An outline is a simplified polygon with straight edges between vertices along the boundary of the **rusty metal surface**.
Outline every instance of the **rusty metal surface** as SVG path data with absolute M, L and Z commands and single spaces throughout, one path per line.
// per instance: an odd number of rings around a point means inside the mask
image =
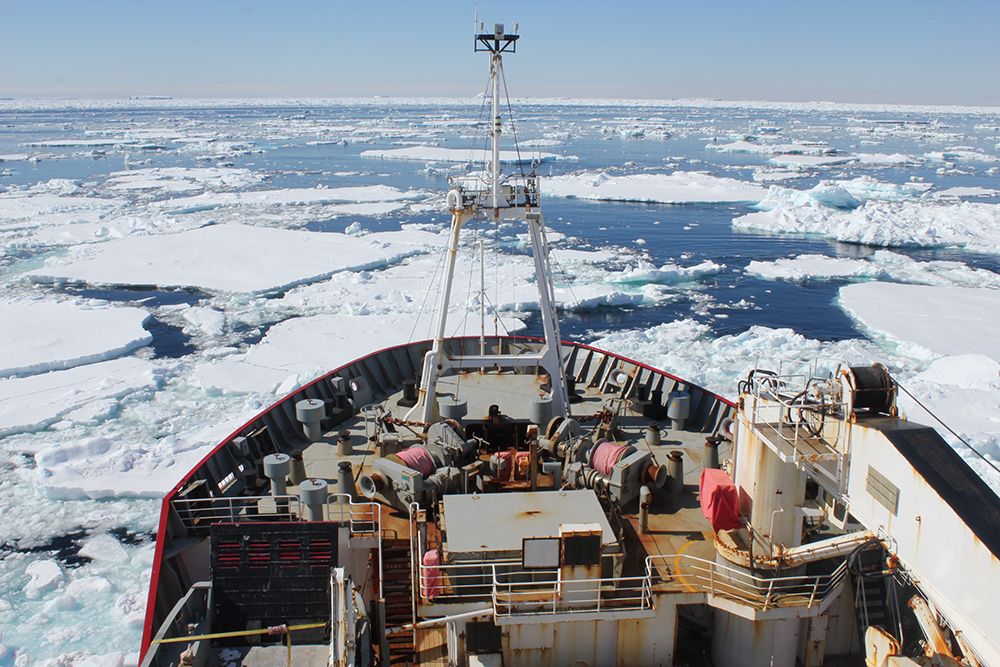
M 446 495 L 442 500 L 444 507 L 444 529 L 447 535 L 447 549 L 451 553 L 496 552 L 521 551 L 523 539 L 533 537 L 559 537 L 561 524 L 598 524 L 602 531 L 602 544 L 606 546 L 618 542 L 594 491 L 585 489 L 581 490 L 549 491 L 472 495 Z

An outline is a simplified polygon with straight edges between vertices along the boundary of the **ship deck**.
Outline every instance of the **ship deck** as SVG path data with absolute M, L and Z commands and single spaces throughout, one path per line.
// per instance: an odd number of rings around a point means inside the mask
M 665 465 L 669 453 L 676 450 L 684 453 L 684 492 L 677 498 L 663 491 L 654 494 L 646 534 L 641 534 L 637 512 L 623 515 L 625 523 L 626 574 L 638 574 L 648 555 L 661 576 L 653 590 L 668 592 L 689 592 L 693 589 L 685 585 L 683 577 L 669 576 L 679 569 L 674 557 L 681 555 L 710 560 L 715 558 L 712 528 L 701 511 L 698 499 L 698 487 L 702 466 L 705 438 L 704 433 L 665 428 L 669 421 L 657 423 L 663 428 L 660 444 L 648 447 L 658 462 Z M 330 493 L 344 493 L 338 486 L 337 474 L 339 463 L 350 461 L 355 480 L 368 473 L 371 462 L 381 454 L 376 444 L 369 441 L 371 427 L 362 416 L 356 416 L 323 434 L 322 440 L 311 444 L 302 452 L 307 476 L 326 480 Z M 460 395 L 468 404 L 470 420 L 485 417 L 491 404 L 499 404 L 503 413 L 518 417 L 528 414 L 530 399 L 539 396 L 538 383 L 534 375 L 509 373 L 470 373 L 441 378 L 438 397 Z M 636 444 L 637 448 L 645 448 L 644 433 L 651 420 L 627 407 L 619 422 L 627 440 Z M 578 389 L 580 401 L 572 405 L 573 417 L 596 414 L 609 396 L 593 387 Z M 402 539 L 408 536 L 408 517 L 387 507 L 382 516 L 382 529 Z M 397 406 L 403 392 L 396 392 L 384 403 L 395 418 L 404 419 L 409 408 Z M 344 431 L 348 431 L 355 451 L 347 456 L 338 455 L 337 440 Z M 401 426 L 400 433 L 403 447 L 420 442 L 416 434 Z M 731 443 L 723 441 L 719 448 L 720 461 L 731 455 Z M 297 494 L 297 487 L 290 484 L 288 494 Z

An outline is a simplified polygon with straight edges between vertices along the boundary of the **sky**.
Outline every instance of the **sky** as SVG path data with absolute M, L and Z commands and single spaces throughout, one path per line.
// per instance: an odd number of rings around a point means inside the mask
M 353 2 L 306 0 L 92 0 L 0 0 L 0 97 L 121 97 L 137 95 L 216 97 L 472 96 L 485 90 L 488 69 L 486 55 L 472 53 L 475 14 L 491 29 L 494 22 L 520 23 L 518 52 L 504 60 L 511 97 L 676 98 L 936 104 L 1000 105 L 1000 50 L 996 47 L 1000 0 L 886 0 L 660 1 L 462 0 L 372 0 Z

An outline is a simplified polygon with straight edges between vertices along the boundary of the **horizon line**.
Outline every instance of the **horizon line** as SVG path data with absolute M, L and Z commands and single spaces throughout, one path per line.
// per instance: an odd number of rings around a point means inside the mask
M 482 101 L 483 92 L 470 96 L 345 95 L 331 96 L 299 95 L 277 95 L 176 96 L 153 94 L 139 94 L 124 96 L 68 96 L 62 95 L 0 96 L 0 111 L 16 110 L 20 108 L 52 109 L 109 105 L 116 107 L 152 108 L 177 106 L 181 103 L 203 105 L 219 105 L 260 104 L 266 102 L 278 106 L 303 106 L 307 103 L 315 104 L 348 102 L 354 104 L 389 102 L 404 104 L 469 104 Z M 542 97 L 520 96 L 511 98 L 512 102 L 547 105 L 590 106 L 608 106 L 612 105 L 678 107 L 684 106 L 703 107 L 734 107 L 783 109 L 829 109 L 885 111 L 907 111 L 957 113 L 969 112 L 1000 114 L 1000 105 L 896 103 L 890 102 L 847 102 L 828 100 L 811 100 L 791 101 L 736 99 L 704 97 L 654 98 L 632 97 L 550 96 Z

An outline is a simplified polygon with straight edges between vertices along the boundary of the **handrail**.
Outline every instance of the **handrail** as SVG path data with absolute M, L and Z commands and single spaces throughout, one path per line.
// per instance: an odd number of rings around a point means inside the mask
M 677 584 L 680 588 L 689 592 L 699 592 L 741 603 L 763 611 L 775 607 L 803 607 L 810 608 L 820 603 L 828 596 L 835 593 L 847 575 L 847 563 L 845 559 L 830 574 L 814 575 L 796 575 L 781 577 L 765 577 L 752 575 L 740 570 L 686 554 L 647 556 L 647 570 L 665 584 Z M 666 563 L 657 568 L 656 562 Z
M 256 496 L 229 496 L 205 498 L 173 499 L 171 504 L 187 528 L 203 527 L 215 523 L 230 523 L 242 521 L 267 521 L 286 520 L 305 521 L 305 505 L 297 495 L 286 494 L 277 496 L 268 495 Z M 373 501 L 355 502 L 349 494 L 334 494 L 327 495 L 323 510 L 324 521 L 349 523 L 352 534 L 380 532 L 381 520 L 381 505 Z
M 850 431 L 846 426 L 844 416 L 847 412 L 847 406 L 842 396 L 836 403 L 828 403 L 811 395 L 819 390 L 820 395 L 825 395 L 826 384 L 837 381 L 833 378 L 801 373 L 783 374 L 761 373 L 750 378 L 747 389 L 753 400 L 748 416 L 752 427 L 765 426 L 772 428 L 779 439 L 791 447 L 794 461 L 810 460 L 815 454 L 803 448 L 804 440 L 809 439 L 822 442 L 831 452 L 844 456 Z
M 684 592 L 701 593 L 749 606 L 761 611 L 777 607 L 811 608 L 820 604 L 829 596 L 838 593 L 847 573 L 846 559 L 830 574 L 774 577 L 756 576 L 715 562 L 684 554 L 647 556 L 643 575 L 566 580 L 559 569 L 523 570 L 519 561 L 481 561 L 428 565 L 418 564 L 419 597 L 428 602 L 448 604 L 490 601 L 496 617 L 595 612 L 633 612 L 653 609 L 654 592 Z

